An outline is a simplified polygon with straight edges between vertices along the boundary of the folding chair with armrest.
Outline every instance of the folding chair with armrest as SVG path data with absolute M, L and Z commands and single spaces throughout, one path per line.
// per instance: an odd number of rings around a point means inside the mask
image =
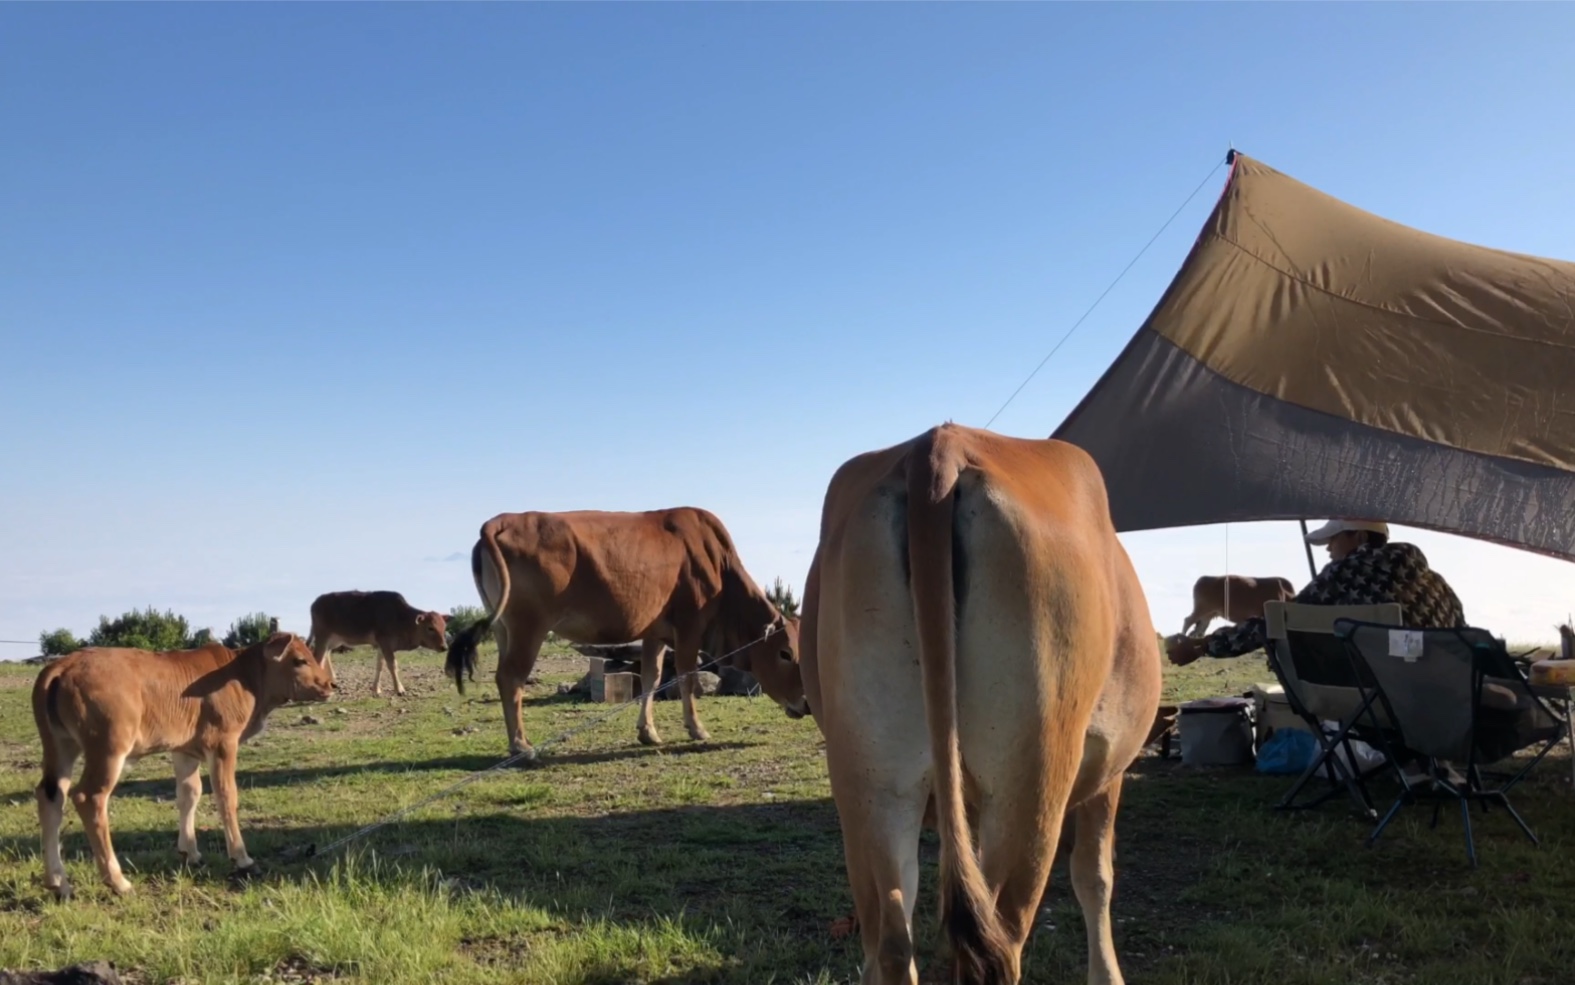
M 1367 793 L 1365 781 L 1385 768 L 1381 765 L 1361 770 L 1350 744 L 1353 730 L 1362 737 L 1356 723 L 1372 700 L 1360 687 L 1342 643 L 1334 634 L 1335 620 L 1346 619 L 1400 626 L 1402 613 L 1399 603 L 1371 605 L 1319 605 L 1275 601 L 1264 604 L 1269 663 L 1284 690 L 1292 711 L 1306 721 L 1319 746 L 1318 754 L 1275 807 L 1284 810 L 1312 808 L 1345 790 L 1363 815 L 1377 817 L 1377 811 Z M 1308 802 L 1296 805 L 1295 798 L 1318 772 L 1324 772 L 1330 788 Z M 1321 725 L 1325 720 L 1338 723 L 1336 735 L 1328 736 Z
M 1498 638 L 1479 628 L 1445 628 L 1410 630 L 1341 618 L 1335 625 L 1360 684 L 1373 700 L 1364 704 L 1373 735 L 1388 750 L 1398 744 L 1425 760 L 1427 774 L 1416 780 L 1406 773 L 1393 753 L 1389 757 L 1402 791 L 1367 840 L 1371 846 L 1403 806 L 1429 795 L 1435 797 L 1432 824 L 1436 826 L 1442 804 L 1451 797 L 1461 805 L 1469 862 L 1478 864 L 1470 822 L 1470 802 L 1501 804 L 1534 845 L 1539 840 L 1508 800 L 1508 792 L 1565 736 L 1566 722 L 1537 694 Z M 1482 779 L 1483 768 L 1504 760 L 1516 752 L 1541 744 L 1534 756 L 1499 785 L 1490 789 Z M 1455 774 L 1450 765 L 1463 765 L 1464 774 Z M 1388 721 L 1377 720 L 1379 710 Z

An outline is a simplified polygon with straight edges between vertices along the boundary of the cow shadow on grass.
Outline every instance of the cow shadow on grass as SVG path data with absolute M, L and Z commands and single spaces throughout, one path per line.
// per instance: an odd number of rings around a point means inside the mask
M 375 774 L 402 774 L 414 772 L 472 773 L 492 768 L 507 757 L 500 755 L 465 755 L 438 757 L 422 760 L 388 760 L 286 769 L 247 770 L 244 749 L 236 775 L 244 812 L 246 790 L 311 784 L 318 781 Z M 676 742 L 657 747 L 633 745 L 627 748 L 591 752 L 555 754 L 548 749 L 535 762 L 514 764 L 505 769 L 542 774 L 543 781 L 550 781 L 556 769 L 666 757 L 703 755 L 741 750 L 759 746 L 761 741 L 736 741 Z M 173 769 L 167 765 L 167 756 L 148 759 L 149 767 L 163 761 L 166 766 L 155 774 L 124 781 L 117 785 L 112 798 L 130 797 L 174 800 Z M 211 784 L 204 775 L 204 796 L 211 796 Z M 19 793 L 31 797 L 30 789 Z M 442 782 L 434 779 L 435 790 Z
M 829 798 L 726 806 L 677 807 L 590 817 L 530 817 L 486 806 L 485 811 L 391 824 L 330 855 L 309 854 L 359 830 L 351 825 L 275 827 L 246 824 L 243 800 L 243 832 L 262 873 L 247 881 L 233 880 L 220 833 L 209 818 L 199 833 L 203 862 L 186 868 L 175 851 L 174 804 L 167 824 L 115 828 L 112 836 L 128 876 L 142 893 L 169 893 L 179 872 L 209 895 L 280 891 L 334 894 L 348 884 L 374 884 L 382 891 L 445 895 L 473 906 L 543 910 L 559 927 L 543 937 L 477 929 L 458 949 L 480 965 L 526 963 L 541 948 L 575 948 L 583 933 L 585 952 L 572 959 L 586 982 L 655 982 L 790 981 L 833 968 L 836 981 L 857 970 L 854 945 L 828 937 L 828 924 L 851 909 L 835 808 Z M 73 907 L 111 905 L 108 890 L 91 882 L 86 839 L 74 818 L 63 835 L 63 852 L 78 884 Z M 38 840 L 0 838 L 0 855 L 38 868 Z M 675 947 L 669 973 L 652 977 L 651 948 Z M 33 872 L 27 889 L 44 909 L 53 905 Z M 708 954 L 703 968 L 688 968 L 695 954 Z M 675 928 L 689 943 L 674 943 Z
M 185 871 L 204 893 L 300 892 L 333 894 L 371 883 L 386 893 L 440 894 L 483 908 L 524 908 L 548 913 L 556 929 L 534 937 L 477 930 L 457 946 L 465 957 L 485 966 L 529 963 L 545 949 L 585 947 L 572 961 L 585 982 L 660 982 L 672 985 L 741 981 L 847 980 L 859 967 L 857 939 L 832 940 L 830 923 L 852 912 L 838 816 L 830 798 L 672 807 L 594 816 L 528 816 L 490 803 L 477 810 L 461 792 L 439 817 L 393 823 L 331 852 L 321 852 L 361 830 L 353 824 L 292 825 L 245 824 L 247 846 L 262 868 L 261 876 L 244 883 L 232 882 L 220 832 L 208 821 L 200 834 L 204 863 L 184 870 L 175 851 L 173 803 L 167 824 L 116 828 L 114 838 L 132 881 L 166 893 L 177 872 Z M 1199 873 L 1175 860 L 1172 841 L 1161 836 L 1165 801 L 1141 782 L 1133 784 L 1126 805 L 1146 836 L 1122 841 L 1120 889 L 1113 905 L 1118 946 L 1149 954 L 1131 970 L 1165 960 L 1139 924 L 1178 930 L 1170 903 Z M 1085 954 L 1064 863 L 1058 863 L 1046 901 L 1069 925 L 1063 940 L 1030 946 L 1031 980 L 1078 980 Z M 919 941 L 922 967 L 932 967 L 936 944 L 936 842 L 926 830 L 920 844 Z M 68 862 L 77 861 L 79 906 L 109 899 L 103 887 L 82 884 L 88 849 L 79 825 L 72 822 L 62 842 Z M 37 867 L 37 840 L 0 838 L 0 855 Z M 670 972 L 652 976 L 650 948 L 676 947 Z M 42 907 L 49 905 L 35 875 L 29 882 Z M 695 954 L 709 954 L 702 967 L 688 968 Z M 687 943 L 672 944 L 675 928 Z

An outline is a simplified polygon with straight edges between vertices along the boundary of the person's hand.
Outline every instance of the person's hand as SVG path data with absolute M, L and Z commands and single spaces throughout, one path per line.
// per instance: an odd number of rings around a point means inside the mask
M 1170 637 L 1166 642 L 1167 657 L 1174 666 L 1185 666 L 1205 655 L 1205 645 L 1202 639 L 1188 636 Z

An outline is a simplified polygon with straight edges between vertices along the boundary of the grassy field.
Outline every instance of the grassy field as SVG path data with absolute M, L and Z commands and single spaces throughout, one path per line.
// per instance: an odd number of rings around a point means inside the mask
M 638 746 L 632 709 L 544 751 L 540 766 L 496 772 L 327 858 L 307 852 L 501 759 L 505 739 L 491 682 L 458 696 L 431 654 L 402 659 L 407 698 L 370 695 L 371 658 L 363 651 L 336 660 L 345 687 L 331 704 L 280 709 L 240 757 L 241 824 L 264 876 L 233 885 L 210 796 L 198 814 L 205 861 L 186 871 L 175 854 L 174 784 L 166 756 L 133 765 L 112 802 L 114 839 L 137 892 L 116 900 L 97 881 L 77 819 L 69 817 L 63 846 L 78 898 L 57 905 L 42 888 L 34 797 L 38 752 L 27 696 L 37 668 L 0 664 L 0 969 L 55 967 L 74 961 L 109 959 L 138 982 L 822 983 L 856 981 L 857 945 L 829 937 L 829 922 L 852 911 L 819 734 L 811 720 L 789 721 L 768 699 L 710 698 L 701 705 L 713 742 L 687 741 L 676 701 L 657 704 L 663 749 Z M 1406 810 L 1373 851 L 1361 847 L 1369 826 L 1335 802 L 1293 817 L 1270 811 L 1289 781 L 1244 770 L 1192 770 L 1154 756 L 1137 762 L 1125 788 L 1117 848 L 1116 942 L 1129 983 L 1495 983 L 1549 985 L 1575 977 L 1574 797 L 1562 748 L 1522 786 L 1516 803 L 1544 841 L 1534 849 L 1500 812 L 1475 818 L 1481 869 L 1467 868 L 1457 813 L 1429 831 L 1426 810 Z M 1028 954 L 1028 982 L 1082 982 L 1085 942 L 1080 915 L 1059 866 Z M 544 660 L 526 708 L 526 727 L 538 745 L 609 710 L 556 692 L 584 662 L 565 650 Z M 1269 676 L 1261 657 L 1199 663 L 1168 674 L 1167 699 L 1238 693 Z M 919 929 L 925 955 L 934 948 L 933 837 L 927 835 Z

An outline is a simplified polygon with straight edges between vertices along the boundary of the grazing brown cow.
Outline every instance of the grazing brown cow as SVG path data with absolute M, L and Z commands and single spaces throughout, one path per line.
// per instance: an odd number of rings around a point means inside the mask
M 696 741 L 709 739 L 695 709 L 695 672 L 702 647 L 722 663 L 751 671 L 765 691 L 794 718 L 807 714 L 797 663 L 797 625 L 786 621 L 745 570 L 727 530 L 718 518 L 703 509 L 686 507 L 638 513 L 591 511 L 501 514 L 484 523 L 472 552 L 472 571 L 479 595 L 492 617 L 455 637 L 446 666 L 463 692 L 463 674 L 473 675 L 477 643 L 490 629 L 499 640 L 497 680 L 511 753 L 535 758 L 521 722 L 522 691 L 549 631 L 578 644 L 614 644 L 641 639 L 643 696 L 638 731 L 641 743 L 660 744 L 652 717 L 652 702 L 666 645 L 674 650 L 687 732 Z
M 1295 589 L 1289 580 L 1279 577 L 1253 577 L 1231 575 L 1227 576 L 1201 576 L 1193 586 L 1193 610 L 1184 623 L 1182 636 L 1202 636 L 1212 620 L 1222 616 L 1231 623 L 1238 623 L 1246 619 L 1263 617 L 1265 603 L 1271 601 L 1289 601 L 1295 597 Z
M 391 591 L 342 591 L 322 594 L 312 602 L 310 639 L 314 653 L 332 670 L 331 652 L 340 652 L 340 645 L 374 645 L 380 650 L 372 688 L 374 694 L 381 694 L 381 677 L 385 663 L 397 695 L 406 693 L 398 672 L 395 652 L 424 648 L 442 652 L 447 648 L 445 616 L 435 611 L 421 611 L 410 605 L 400 593 Z
M 897 446 L 851 458 L 830 481 L 803 604 L 801 665 L 806 695 L 823 735 L 864 953 L 864 985 L 917 984 L 912 921 L 919 882 L 918 845 L 927 817 L 940 834 L 940 915 L 955 963 L 954 979 L 966 983 L 1015 983 L 1056 851 L 1071 824 L 1070 875 L 1088 933 L 1089 982 L 1120 984 L 1122 980 L 1110 930 L 1114 822 L 1124 771 L 1139 754 L 1154 721 L 1161 688 L 1160 654 L 1144 594 L 1112 524 L 1102 475 L 1087 453 L 1060 441 L 1017 439 L 948 424 Z
M 238 746 L 261 730 L 270 711 L 290 701 L 325 701 L 332 692 L 332 676 L 296 635 L 280 633 L 236 652 L 216 643 L 192 650 L 157 652 L 126 648 L 89 648 L 72 653 L 45 667 L 33 689 L 33 711 L 43 748 L 43 778 L 36 791 L 42 834 L 46 886 L 63 899 L 70 896 L 58 840 L 68 793 L 79 813 L 102 880 L 120 895 L 131 891 L 112 848 L 107 804 L 125 763 L 153 753 L 169 751 L 175 768 L 179 821 L 177 849 L 190 865 L 200 859 L 195 833 L 195 814 L 201 791 L 199 764 L 205 761 L 224 826 L 228 853 L 238 872 L 253 868 L 238 826 L 235 769 Z M 85 759 L 82 777 L 73 791 L 69 777 L 79 756 Z

